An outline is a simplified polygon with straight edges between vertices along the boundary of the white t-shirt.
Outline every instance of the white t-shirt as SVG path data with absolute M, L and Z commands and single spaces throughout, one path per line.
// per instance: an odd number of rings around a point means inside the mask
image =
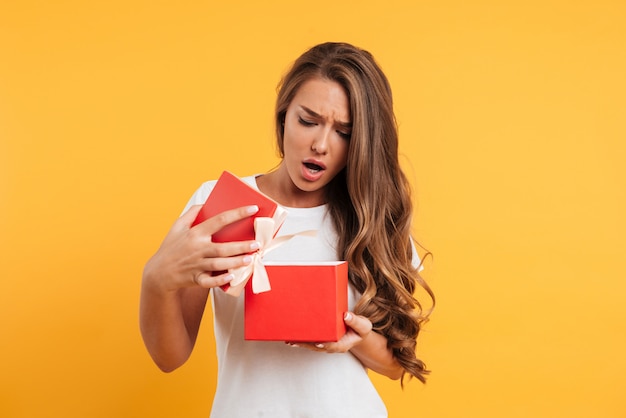
M 350 353 L 322 353 L 287 345 L 283 342 L 245 341 L 243 335 L 243 294 L 236 298 L 217 289 L 211 291 L 218 366 L 218 381 L 211 414 L 211 418 L 314 418 L 368 418 L 388 417 L 385 406 L 369 378 L 365 367 Z M 267 254 L 263 259 L 269 261 L 338 261 L 335 248 L 337 240 L 335 231 L 325 205 L 312 208 L 287 208 L 288 216 L 277 236 L 313 229 L 318 230 L 317 237 L 296 237 Z M 204 203 L 216 183 L 212 181 L 203 184 L 192 197 L 185 210 L 192 205 Z M 348 309 L 352 310 L 359 295 L 350 285 Z M 257 190 L 255 176 L 242 179 Z

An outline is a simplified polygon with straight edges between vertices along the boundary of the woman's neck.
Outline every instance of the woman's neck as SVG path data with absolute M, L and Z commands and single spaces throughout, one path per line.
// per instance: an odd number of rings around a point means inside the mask
M 324 190 L 318 190 L 309 192 L 298 189 L 291 180 L 284 165 L 280 165 L 278 169 L 257 177 L 256 182 L 259 190 L 283 206 L 295 208 L 307 208 L 320 206 L 326 203 Z

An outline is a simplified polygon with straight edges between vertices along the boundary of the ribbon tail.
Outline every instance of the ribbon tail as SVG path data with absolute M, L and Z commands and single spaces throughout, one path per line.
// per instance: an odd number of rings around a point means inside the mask
M 254 294 L 270 291 L 271 287 L 268 275 L 265 267 L 262 261 L 261 257 L 255 257 L 255 263 L 254 272 L 252 278 L 252 290 Z
M 297 233 L 275 237 L 270 243 L 264 250 L 264 254 L 266 254 L 272 250 L 276 248 L 293 238 L 297 236 L 304 236 L 315 237 L 317 234 L 317 230 L 308 230 L 302 231 Z
M 234 269 L 229 270 L 230 273 L 234 274 L 235 278 L 230 282 L 228 288 L 223 291 L 228 294 L 235 297 L 239 296 L 242 292 L 253 271 L 254 267 L 252 263 L 249 265 Z

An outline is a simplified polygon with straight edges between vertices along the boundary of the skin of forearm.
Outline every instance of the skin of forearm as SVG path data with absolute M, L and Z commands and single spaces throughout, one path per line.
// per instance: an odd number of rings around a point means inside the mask
M 402 375 L 403 369 L 393 355 L 391 350 L 387 346 L 387 341 L 384 336 L 376 332 L 372 331 L 365 337 L 361 343 L 353 347 L 350 351 L 364 366 L 373 371 L 388 377 L 394 380 L 400 379 Z
M 185 324 L 182 308 L 180 291 L 176 292 L 165 292 L 158 290 L 151 286 L 149 280 L 144 280 L 142 287 L 140 307 L 140 330 L 147 349 L 156 365 L 164 372 L 170 372 L 181 366 L 188 358 L 191 353 L 195 340 L 190 334 Z

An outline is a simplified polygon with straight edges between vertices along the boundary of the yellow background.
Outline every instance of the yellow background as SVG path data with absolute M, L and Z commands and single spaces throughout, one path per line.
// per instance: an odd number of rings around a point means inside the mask
M 404 165 L 417 192 L 416 235 L 434 255 L 425 272 L 438 297 L 438 307 L 420 339 L 420 355 L 434 371 L 426 387 L 413 380 L 403 392 L 397 383 L 373 377 L 393 417 L 626 417 L 626 310 L 625 223 L 626 201 L 626 3 L 620 0 L 554 1 L 327 1 L 67 1 L 2 0 L 0 12 L 0 417 L 206 417 L 215 385 L 215 363 L 210 319 L 205 322 L 192 360 L 173 374 L 161 374 L 151 362 L 138 334 L 137 311 L 141 270 L 194 190 L 226 168 L 240 175 L 265 171 L 277 162 L 273 149 L 272 112 L 277 81 L 292 60 L 311 45 L 328 40 L 350 41 L 373 52 L 387 73 L 394 89 Z

